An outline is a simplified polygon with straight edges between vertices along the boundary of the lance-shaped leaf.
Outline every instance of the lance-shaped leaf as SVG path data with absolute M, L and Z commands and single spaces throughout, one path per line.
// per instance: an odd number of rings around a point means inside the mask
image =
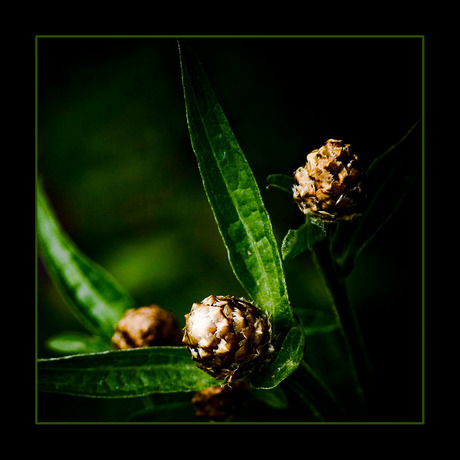
M 288 175 L 280 174 L 272 174 L 267 177 L 267 189 L 277 189 L 289 194 L 292 198 L 293 194 L 293 177 Z
M 178 423 L 183 422 L 196 422 L 201 421 L 196 415 L 196 410 L 190 398 L 186 401 L 171 402 L 160 404 L 156 404 L 148 408 L 139 410 L 129 415 L 127 419 L 128 422 L 161 422 L 159 423 L 172 422 Z
M 107 271 L 84 255 L 75 245 L 61 227 L 49 204 L 40 184 L 37 184 L 37 233 L 40 255 L 51 278 L 67 300 L 75 316 L 92 332 L 108 337 L 112 336 L 114 326 L 120 319 L 126 309 L 135 306 L 134 301 L 126 291 Z
M 282 263 L 271 223 L 254 176 L 222 109 L 218 102 L 198 59 L 188 47 L 180 46 L 181 67 L 187 118 L 192 146 L 196 155 L 206 194 L 228 252 L 229 261 L 238 280 L 258 307 L 270 313 L 274 330 L 278 332 L 286 332 L 292 321 L 292 313 L 289 303 Z
M 294 372 L 297 368 L 302 360 L 304 352 L 305 339 L 302 328 L 299 324 L 290 329 L 284 340 L 281 348 L 272 361 L 261 368 L 260 372 L 250 377 L 251 382 L 256 388 L 265 389 L 270 389 L 275 387 L 282 381 Z
M 330 313 L 318 310 L 298 308 L 299 309 L 294 309 L 294 313 L 300 321 L 302 325 L 305 336 L 328 333 L 338 329 L 337 319 Z
M 284 238 L 281 251 L 284 260 L 292 259 L 306 250 L 312 250 L 315 243 L 316 243 L 324 239 L 327 235 L 324 223 L 316 219 L 313 219 L 310 214 L 307 214 L 305 223 L 297 229 L 290 229 Z
M 110 350 L 110 341 L 100 336 L 92 336 L 76 332 L 63 332 L 49 338 L 46 342 L 47 347 L 53 351 L 62 355 L 80 354 L 87 353 L 92 353 Z
M 415 181 L 414 172 L 421 163 L 421 156 L 419 159 L 413 154 L 420 151 L 419 146 L 420 137 L 416 137 L 419 121 L 417 121 L 400 140 L 375 160 L 369 167 L 367 173 L 369 190 L 369 201 L 363 215 L 352 222 L 342 222 L 338 226 L 332 242 L 331 249 L 342 275 L 348 275 L 353 268 L 357 257 L 362 250 L 391 218 L 401 205 Z
M 190 354 L 185 347 L 154 347 L 67 356 L 67 357 L 38 360 L 38 391 L 89 397 L 110 398 L 122 398 L 143 396 L 152 393 L 161 393 L 191 391 L 195 391 L 220 384 L 219 382 L 198 368 L 190 358 Z

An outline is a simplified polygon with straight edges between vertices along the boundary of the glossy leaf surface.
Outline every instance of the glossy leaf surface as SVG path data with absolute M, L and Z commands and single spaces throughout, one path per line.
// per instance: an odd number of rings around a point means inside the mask
M 292 229 L 288 231 L 283 241 L 281 252 L 284 260 L 291 259 L 307 250 L 311 250 L 314 244 L 324 239 L 327 235 L 324 223 L 314 219 L 313 220 L 309 214 L 306 217 L 306 222 L 296 230 Z
M 256 388 L 265 389 L 270 389 L 275 387 L 283 380 L 294 372 L 302 360 L 304 351 L 305 339 L 301 326 L 294 326 L 287 334 L 279 351 L 271 362 L 262 367 L 259 373 L 251 377 L 251 382 Z
M 63 332 L 52 337 L 46 341 L 47 347 L 52 350 L 63 355 L 92 353 L 110 350 L 110 344 L 108 340 L 97 336 L 88 336 L 90 335 L 74 332 Z
M 114 326 L 120 319 L 126 309 L 134 306 L 134 301 L 126 291 L 107 271 L 84 255 L 71 240 L 61 227 L 40 185 L 37 185 L 37 234 L 40 254 L 50 276 L 68 302 L 75 316 L 92 332 L 108 337 L 113 334 Z
M 220 383 L 195 366 L 186 347 L 154 347 L 68 356 L 67 357 L 38 360 L 38 391 L 58 393 L 79 396 L 109 398 L 117 398 L 136 397 L 158 392 L 161 393 L 195 391 L 211 386 L 217 385 Z
M 193 149 L 196 155 L 205 191 L 228 252 L 229 260 L 236 277 L 258 307 L 270 314 L 274 328 L 277 332 L 289 330 L 292 320 L 292 313 L 289 303 L 284 273 L 278 248 L 270 219 L 263 203 L 259 189 L 253 174 L 222 109 L 198 60 L 194 54 L 188 47 L 181 44 L 180 49 L 182 76 L 188 125 Z

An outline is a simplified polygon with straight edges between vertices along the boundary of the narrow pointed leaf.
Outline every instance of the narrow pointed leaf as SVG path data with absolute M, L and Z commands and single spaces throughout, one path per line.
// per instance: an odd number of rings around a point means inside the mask
M 318 310 L 297 308 L 299 309 L 294 309 L 294 313 L 300 321 L 302 325 L 305 336 L 328 333 L 336 330 L 338 326 L 336 318 L 331 314 Z
M 272 389 L 251 389 L 251 399 L 254 401 L 259 401 L 274 409 L 284 409 L 288 407 L 288 401 L 285 392 L 278 386 Z
M 293 178 L 290 176 L 282 174 L 272 174 L 267 177 L 267 184 L 268 182 L 267 188 L 271 188 L 280 190 L 292 196 L 293 194 L 292 188 L 293 184 Z
M 309 214 L 306 217 L 306 222 L 297 229 L 290 229 L 283 240 L 281 251 L 284 260 L 292 259 L 306 250 L 310 250 L 313 248 L 314 244 L 324 239 L 327 235 L 324 223 L 314 219 L 313 220 Z
M 418 145 L 417 130 L 418 122 L 416 122 L 401 139 L 373 162 L 368 169 L 368 178 L 370 190 L 369 202 L 363 215 L 351 223 L 346 222 L 338 226 L 337 230 L 332 243 L 332 251 L 337 263 L 341 270 L 343 275 L 348 275 L 351 271 L 359 254 L 389 220 L 399 208 L 415 181 L 414 171 L 421 160 L 416 158 L 413 153 L 418 151 Z
M 367 212 L 363 215 L 362 220 L 356 228 L 349 240 L 345 251 L 336 258 L 338 265 L 341 269 L 344 275 L 348 275 L 354 267 L 357 258 L 360 253 L 365 247 L 391 218 L 401 205 L 412 186 L 414 182 L 414 177 L 405 177 L 400 180 L 397 185 L 398 189 L 397 195 L 384 192 L 386 191 L 390 192 L 389 187 L 382 187 L 382 192 L 375 196 L 371 206 Z M 396 185 L 395 181 L 392 185 Z
M 251 382 L 256 388 L 263 389 L 269 389 L 274 388 L 282 381 L 294 372 L 297 368 L 302 360 L 304 352 L 305 338 L 300 324 L 292 327 L 286 336 L 280 349 L 272 361 L 267 364 L 256 374 L 251 377 Z
M 143 396 L 152 393 L 159 393 L 195 391 L 220 383 L 195 366 L 186 347 L 154 347 L 78 355 L 43 360 L 38 360 L 38 391 L 57 393 L 79 396 L 106 398 L 122 398 Z
M 112 336 L 114 326 L 121 318 L 125 310 L 135 305 L 131 297 L 107 271 L 91 260 L 78 249 L 61 227 L 39 183 L 37 189 L 37 233 L 40 255 L 53 281 L 60 290 L 77 318 L 92 332 L 108 337 Z
M 127 421 L 132 422 L 178 422 L 203 421 L 198 419 L 195 412 L 196 410 L 191 400 L 185 401 L 172 402 L 155 405 L 151 407 L 137 411 L 128 417 Z
M 420 119 L 415 122 L 403 136 L 394 144 L 390 147 L 382 154 L 375 158 L 369 166 L 366 173 L 369 178 L 372 178 L 381 174 L 385 175 L 393 169 L 394 165 L 398 160 L 398 147 L 406 141 L 420 125 Z
M 263 203 L 259 188 L 248 163 L 231 129 L 222 109 L 198 60 L 190 49 L 181 45 L 180 52 L 183 84 L 187 118 L 192 146 L 197 159 L 206 194 L 228 252 L 229 260 L 236 277 L 257 306 L 271 315 L 274 330 L 284 332 L 291 326 L 292 317 L 281 259 L 270 219 Z
M 98 336 L 92 336 L 85 334 L 74 332 L 64 332 L 49 338 L 46 342 L 47 347 L 53 351 L 62 355 L 82 354 L 87 353 L 93 353 L 110 350 L 110 345 L 109 341 Z

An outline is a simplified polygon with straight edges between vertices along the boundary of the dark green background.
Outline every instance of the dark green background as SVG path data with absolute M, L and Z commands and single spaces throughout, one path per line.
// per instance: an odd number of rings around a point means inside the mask
M 38 174 L 65 230 L 84 253 L 111 272 L 131 293 L 140 306 L 155 303 L 176 313 L 181 325 L 192 303 L 212 294 L 245 295 L 229 267 L 226 251 L 205 196 L 187 130 L 176 39 L 170 38 L 38 38 Z M 350 143 L 365 165 L 401 138 L 422 113 L 422 47 L 421 38 L 191 38 L 191 42 L 206 72 L 254 173 L 280 242 L 288 230 L 301 225 L 303 216 L 284 193 L 265 190 L 265 178 L 272 173 L 290 174 L 303 163 L 306 154 L 332 137 Z M 363 252 L 349 281 L 351 296 L 357 311 L 379 386 L 375 407 L 376 420 L 411 421 L 421 420 L 421 184 L 419 175 L 411 194 L 386 227 Z M 142 407 L 139 401 L 94 400 L 42 394 L 38 400 L 38 421 L 121 421 L 132 408 Z M 82 330 L 38 263 L 38 357 L 54 356 L 43 344 L 50 336 L 65 330 Z M 286 263 L 288 287 L 293 307 L 329 308 L 328 298 L 308 253 Z M 332 351 L 336 341 L 330 338 L 307 340 L 307 356 L 331 381 L 341 382 Z M 416 152 L 417 174 L 421 171 L 421 149 Z

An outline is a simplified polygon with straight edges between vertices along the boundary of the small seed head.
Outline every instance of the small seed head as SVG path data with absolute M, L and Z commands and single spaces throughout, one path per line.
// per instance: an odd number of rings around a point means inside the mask
M 181 333 L 174 315 L 156 305 L 139 307 L 138 309 L 130 309 L 126 311 L 123 317 L 119 322 L 111 341 L 114 347 L 120 349 L 139 348 L 164 345 L 180 345 L 181 341 Z
M 341 140 L 329 139 L 324 146 L 311 152 L 307 156 L 305 165 L 297 169 L 294 173 L 293 197 L 302 212 L 325 221 L 350 220 L 359 215 L 360 208 L 364 197 L 363 188 L 363 181 L 364 173 L 361 167 L 357 156 L 351 153 L 349 144 L 344 144 Z
M 211 295 L 199 303 L 194 303 L 190 313 L 185 315 L 186 321 L 183 338 L 183 342 L 188 348 L 199 367 L 218 379 L 224 379 L 228 382 L 241 378 L 254 369 L 256 365 L 262 363 L 273 350 L 271 343 L 271 327 L 269 319 L 254 305 L 246 300 L 228 296 L 217 296 Z
M 204 417 L 216 420 L 221 420 L 226 419 L 235 413 L 246 404 L 249 397 L 249 384 L 244 381 L 237 381 L 229 385 L 225 385 L 208 388 L 196 392 L 192 400 L 195 407 L 197 417 Z

